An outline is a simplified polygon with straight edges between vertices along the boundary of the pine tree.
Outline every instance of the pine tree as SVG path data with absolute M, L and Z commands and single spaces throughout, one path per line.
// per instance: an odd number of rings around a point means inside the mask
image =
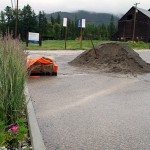
M 56 40 L 60 39 L 61 31 L 61 25 L 57 23 L 55 23 L 54 26 L 55 36 L 54 34 L 55 39 L 58 39 Z
M 0 31 L 3 37 L 4 36 L 6 35 L 6 21 L 5 17 L 6 19 L 5 14 L 3 11 L 1 11 L 0 16 Z
M 5 35 L 7 33 L 11 33 L 13 36 L 15 32 L 15 22 L 16 18 L 15 20 L 16 17 L 15 12 L 11 7 L 7 6 L 4 11 L 5 12 L 1 12 L 2 24 L 1 23 L 3 30 L 3 35 Z
M 110 24 L 108 26 L 108 36 L 110 40 L 112 36 L 116 31 L 116 27 L 114 23 L 114 18 L 112 14 L 110 21 Z
M 108 39 L 108 33 L 107 28 L 103 23 L 100 27 L 100 31 L 101 39 L 104 40 Z
M 59 12 L 56 19 L 56 22 L 59 24 L 61 24 L 61 18 Z
M 38 24 L 37 17 L 33 10 L 32 9 L 28 4 L 26 7 L 25 5 L 21 12 L 20 19 L 21 17 L 20 24 L 20 31 L 22 39 L 26 39 L 28 32 L 38 32 Z
M 48 30 L 47 28 L 48 32 L 48 36 L 49 36 L 53 39 L 55 35 L 54 27 L 51 21 L 48 25 Z
M 51 14 L 51 20 L 53 26 L 55 24 L 55 20 L 53 16 Z
M 41 36 L 46 36 L 48 33 L 48 22 L 46 16 L 46 15 L 43 10 L 43 12 L 40 11 L 38 16 L 39 28 L 39 32 Z

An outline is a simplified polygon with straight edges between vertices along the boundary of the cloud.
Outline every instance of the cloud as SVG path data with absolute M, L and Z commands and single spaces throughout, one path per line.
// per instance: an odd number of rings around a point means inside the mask
M 102 0 L 104 1 L 96 0 L 37 0 L 29 0 L 23 1 L 25 0 L 19 0 L 19 7 L 21 8 L 25 5 L 29 4 L 35 12 L 37 12 L 41 10 L 45 11 L 47 13 L 59 11 L 69 11 L 84 10 L 97 12 L 101 12 L 117 14 L 124 13 L 128 11 L 136 2 L 135 0 Z M 139 0 L 140 4 L 137 6 L 144 9 L 149 9 L 150 5 L 150 1 L 146 0 Z M 1 3 L 0 8 L 2 11 L 7 5 L 11 6 L 11 2 L 10 0 L 6 0 Z

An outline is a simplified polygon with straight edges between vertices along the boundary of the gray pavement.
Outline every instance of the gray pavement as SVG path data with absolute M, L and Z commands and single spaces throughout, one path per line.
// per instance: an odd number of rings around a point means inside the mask
M 120 75 L 103 73 L 95 70 L 85 69 L 70 66 L 66 63 L 71 60 L 83 51 L 54 51 L 46 52 L 37 51 L 29 53 L 35 55 L 52 55 L 58 64 L 59 68 L 59 72 L 57 77 L 43 77 L 36 79 L 29 79 L 28 84 L 29 89 L 33 102 L 36 115 L 39 125 L 45 144 L 47 150 L 149 150 L 150 148 L 150 95 L 150 74 L 140 75 L 136 77 L 128 75 Z M 139 51 L 141 57 L 150 63 L 150 51 Z

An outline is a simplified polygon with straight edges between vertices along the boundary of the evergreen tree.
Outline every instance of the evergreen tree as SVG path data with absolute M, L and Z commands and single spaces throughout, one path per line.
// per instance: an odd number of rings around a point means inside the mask
M 75 31 L 74 35 L 75 33 L 75 38 L 79 37 L 80 31 L 78 27 L 78 20 L 76 15 L 75 14 L 74 23 L 74 33 Z
M 112 14 L 110 21 L 110 24 L 108 26 L 108 36 L 110 40 L 112 36 L 116 31 L 117 30 L 115 25 L 114 22 L 114 18 Z
M 51 20 L 53 26 L 55 23 L 55 19 L 51 14 Z
M 88 23 L 86 26 L 85 30 L 84 31 L 85 37 L 95 39 L 95 34 L 98 34 L 96 33 L 95 32 L 96 26 L 95 28 L 94 24 Z
M 71 21 L 70 28 L 72 34 L 71 35 L 71 39 L 73 39 L 73 41 L 76 37 L 75 25 L 74 21 Z
M 53 24 L 52 23 L 51 21 L 48 25 L 48 36 L 52 37 L 53 39 L 55 37 L 55 33 Z
M 107 28 L 103 23 L 100 27 L 100 31 L 101 39 L 104 40 L 108 39 L 108 33 Z
M 61 31 L 61 25 L 57 23 L 55 23 L 54 26 L 55 36 L 54 34 L 55 38 L 56 39 L 58 39 L 56 40 L 60 39 Z
M 3 28 L 3 32 L 5 33 L 3 33 L 5 36 L 6 32 L 9 33 L 11 33 L 13 36 L 15 32 L 15 24 L 16 16 L 15 12 L 11 7 L 7 6 L 4 11 L 4 12 L 1 13 L 2 20 L 3 24 L 2 22 L 3 26 L 2 24 Z
M 46 36 L 48 33 L 48 22 L 46 16 L 46 15 L 43 10 L 43 12 L 40 11 L 38 16 L 39 26 L 39 32 L 41 36 L 45 36 L 44 35 Z
M 71 21 L 72 20 L 68 19 L 68 25 L 67 23 L 68 26 L 67 39 L 71 39 L 72 34 L 71 29 Z
M 61 24 L 61 18 L 59 12 L 56 19 L 56 22 L 59 24 Z
M 20 31 L 22 39 L 26 39 L 28 31 L 29 32 L 38 32 L 38 24 L 37 17 L 33 10 L 32 9 L 28 4 L 26 7 L 25 5 L 21 12 L 20 17 Z
M 3 11 L 1 11 L 0 16 L 0 31 L 2 35 L 2 36 L 6 35 L 6 28 L 7 30 L 6 26 L 6 22 L 5 17 L 6 19 L 5 14 Z

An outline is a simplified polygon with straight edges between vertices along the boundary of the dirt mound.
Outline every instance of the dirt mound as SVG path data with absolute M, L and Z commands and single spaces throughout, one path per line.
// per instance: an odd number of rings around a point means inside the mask
M 102 44 L 95 46 L 95 48 L 84 52 L 77 57 L 72 61 L 69 64 L 76 66 L 84 66 L 97 68 L 104 71 L 109 72 L 127 73 L 140 74 L 145 73 L 149 73 L 150 71 L 150 64 L 146 63 L 139 55 L 139 54 L 127 46 L 117 43 L 106 43 Z

